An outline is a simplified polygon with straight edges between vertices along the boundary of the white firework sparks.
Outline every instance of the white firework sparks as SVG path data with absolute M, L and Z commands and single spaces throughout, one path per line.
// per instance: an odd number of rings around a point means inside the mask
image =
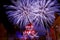
M 25 25 L 28 24 L 29 22 L 31 22 L 28 16 L 30 15 L 31 16 L 31 14 L 30 14 L 31 11 L 30 9 L 31 9 L 30 6 L 32 5 L 29 3 L 29 0 L 17 0 L 16 2 L 15 1 L 12 1 L 14 3 L 15 6 L 11 5 L 7 7 L 7 9 L 15 9 L 15 11 L 14 10 L 8 11 L 7 14 L 8 14 L 9 20 L 14 23 L 13 24 L 16 24 L 21 26 L 21 25 Z M 31 2 L 32 3 L 32 2 Z M 34 15 L 33 16 L 34 16 Z
M 13 9 L 15 10 L 11 10 L 7 12 L 8 16 L 10 21 L 14 23 L 12 24 L 16 24 L 20 26 L 21 28 L 23 24 L 24 26 L 28 24 L 28 23 L 32 23 L 33 25 L 37 25 L 38 27 L 38 24 L 43 27 L 45 27 L 44 24 L 44 22 L 46 26 L 50 26 L 48 24 L 52 25 L 53 22 L 55 18 L 54 14 L 56 14 L 54 13 L 59 11 L 58 6 L 55 5 L 56 1 L 55 0 L 51 1 L 53 0 L 18 0 L 16 1 L 12 0 L 12 3 L 15 5 L 11 5 L 6 8 L 9 9 Z
M 31 8 L 33 14 L 35 14 L 35 16 L 34 19 L 35 21 L 34 22 L 35 25 L 37 25 L 40 24 L 40 26 L 44 27 L 44 22 L 47 27 L 50 25 L 52 25 L 53 22 L 55 18 L 54 14 L 55 14 L 55 12 L 59 12 L 59 9 L 58 9 L 60 7 L 56 6 L 56 0 L 53 0 L 53 1 L 52 0 L 37 0 L 38 1 L 32 4 Z M 40 22 L 40 23 L 39 22 Z M 35 23 L 36 23 L 36 24 Z

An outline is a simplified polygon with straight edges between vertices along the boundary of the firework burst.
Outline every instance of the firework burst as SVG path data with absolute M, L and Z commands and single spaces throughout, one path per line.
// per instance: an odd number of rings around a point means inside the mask
M 14 4 L 14 6 L 12 5 L 6 7 L 6 9 L 9 9 L 9 11 L 6 12 L 8 14 L 8 17 L 10 21 L 13 22 L 13 24 L 17 24 L 17 25 L 22 26 L 23 25 L 25 26 L 26 24 L 28 24 L 29 22 L 31 22 L 32 19 L 31 18 L 29 18 L 29 15 L 30 15 L 30 17 L 32 16 L 33 19 L 35 15 L 31 13 L 31 10 L 30 9 L 31 9 L 31 6 L 34 1 L 34 0 L 33 1 L 29 1 L 29 0 L 17 0 L 17 1 L 12 1 L 13 4 Z M 11 10 L 12 8 L 13 10 Z M 30 19 L 31 19 L 31 20 Z
M 53 22 L 55 18 L 54 14 L 55 14 L 55 12 L 59 12 L 59 9 L 58 9 L 59 7 L 56 5 L 56 0 L 54 0 L 52 1 L 52 0 L 16 0 L 15 2 L 14 0 L 11 0 L 14 5 L 10 5 L 5 8 L 10 10 L 5 13 L 7 14 L 10 21 L 13 22 L 13 24 L 18 25 L 19 27 L 26 26 L 28 23 L 32 23 L 34 25 L 34 28 L 36 28 L 36 30 L 40 30 L 40 31 L 44 29 L 45 30 L 45 27 L 49 27 L 50 25 L 52 25 Z M 38 26 L 39 26 L 39 27 Z M 38 28 L 38 29 L 37 29 Z

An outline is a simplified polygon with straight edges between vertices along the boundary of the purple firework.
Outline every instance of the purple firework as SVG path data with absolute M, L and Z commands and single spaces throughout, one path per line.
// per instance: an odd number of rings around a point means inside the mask
M 52 1 L 53 0 L 46 0 L 48 1 L 44 0 L 37 0 L 37 2 L 33 3 L 32 7 L 31 5 L 32 13 L 35 14 L 34 20 L 36 21 L 33 23 L 40 22 L 41 23 L 41 27 L 42 25 L 43 27 L 45 22 L 46 26 L 50 26 L 48 24 L 50 24 L 51 25 L 53 22 L 55 18 L 54 14 L 56 13 L 54 12 L 59 12 L 58 6 L 54 5 L 56 4 L 56 0 Z
M 38 27 L 38 28 L 37 31 L 38 29 L 41 30 L 42 29 L 43 31 L 43 27 L 45 29 L 44 27 L 49 27 L 50 24 L 51 26 L 55 18 L 54 14 L 56 13 L 54 12 L 59 12 L 58 6 L 56 6 L 56 0 L 51 1 L 53 0 L 15 0 L 17 1 L 11 0 L 14 5 L 10 5 L 6 7 L 8 8 L 5 8 L 10 10 L 6 12 L 10 21 L 14 23 L 12 24 L 18 25 L 20 27 L 25 26 L 29 23 L 33 23 L 32 24 L 37 27 L 34 27 L 37 28 Z M 39 27 L 37 26 L 41 26 Z M 14 10 L 11 10 L 12 9 Z
M 32 15 L 31 12 L 31 5 L 34 1 L 31 2 L 31 1 L 27 0 L 17 0 L 16 2 L 12 0 L 12 1 L 14 5 L 15 6 L 11 5 L 6 8 L 9 9 L 15 9 L 13 10 L 7 11 L 8 17 L 11 22 L 13 22 L 13 24 L 16 24 L 20 26 L 24 25 L 24 26 L 30 22 L 32 21 L 30 19 L 32 18 L 29 18 L 29 14 L 31 16 Z M 34 17 L 34 13 L 33 15 L 32 19 Z M 30 1 L 31 3 L 30 5 Z M 15 11 L 14 12 L 14 10 L 15 10 Z

